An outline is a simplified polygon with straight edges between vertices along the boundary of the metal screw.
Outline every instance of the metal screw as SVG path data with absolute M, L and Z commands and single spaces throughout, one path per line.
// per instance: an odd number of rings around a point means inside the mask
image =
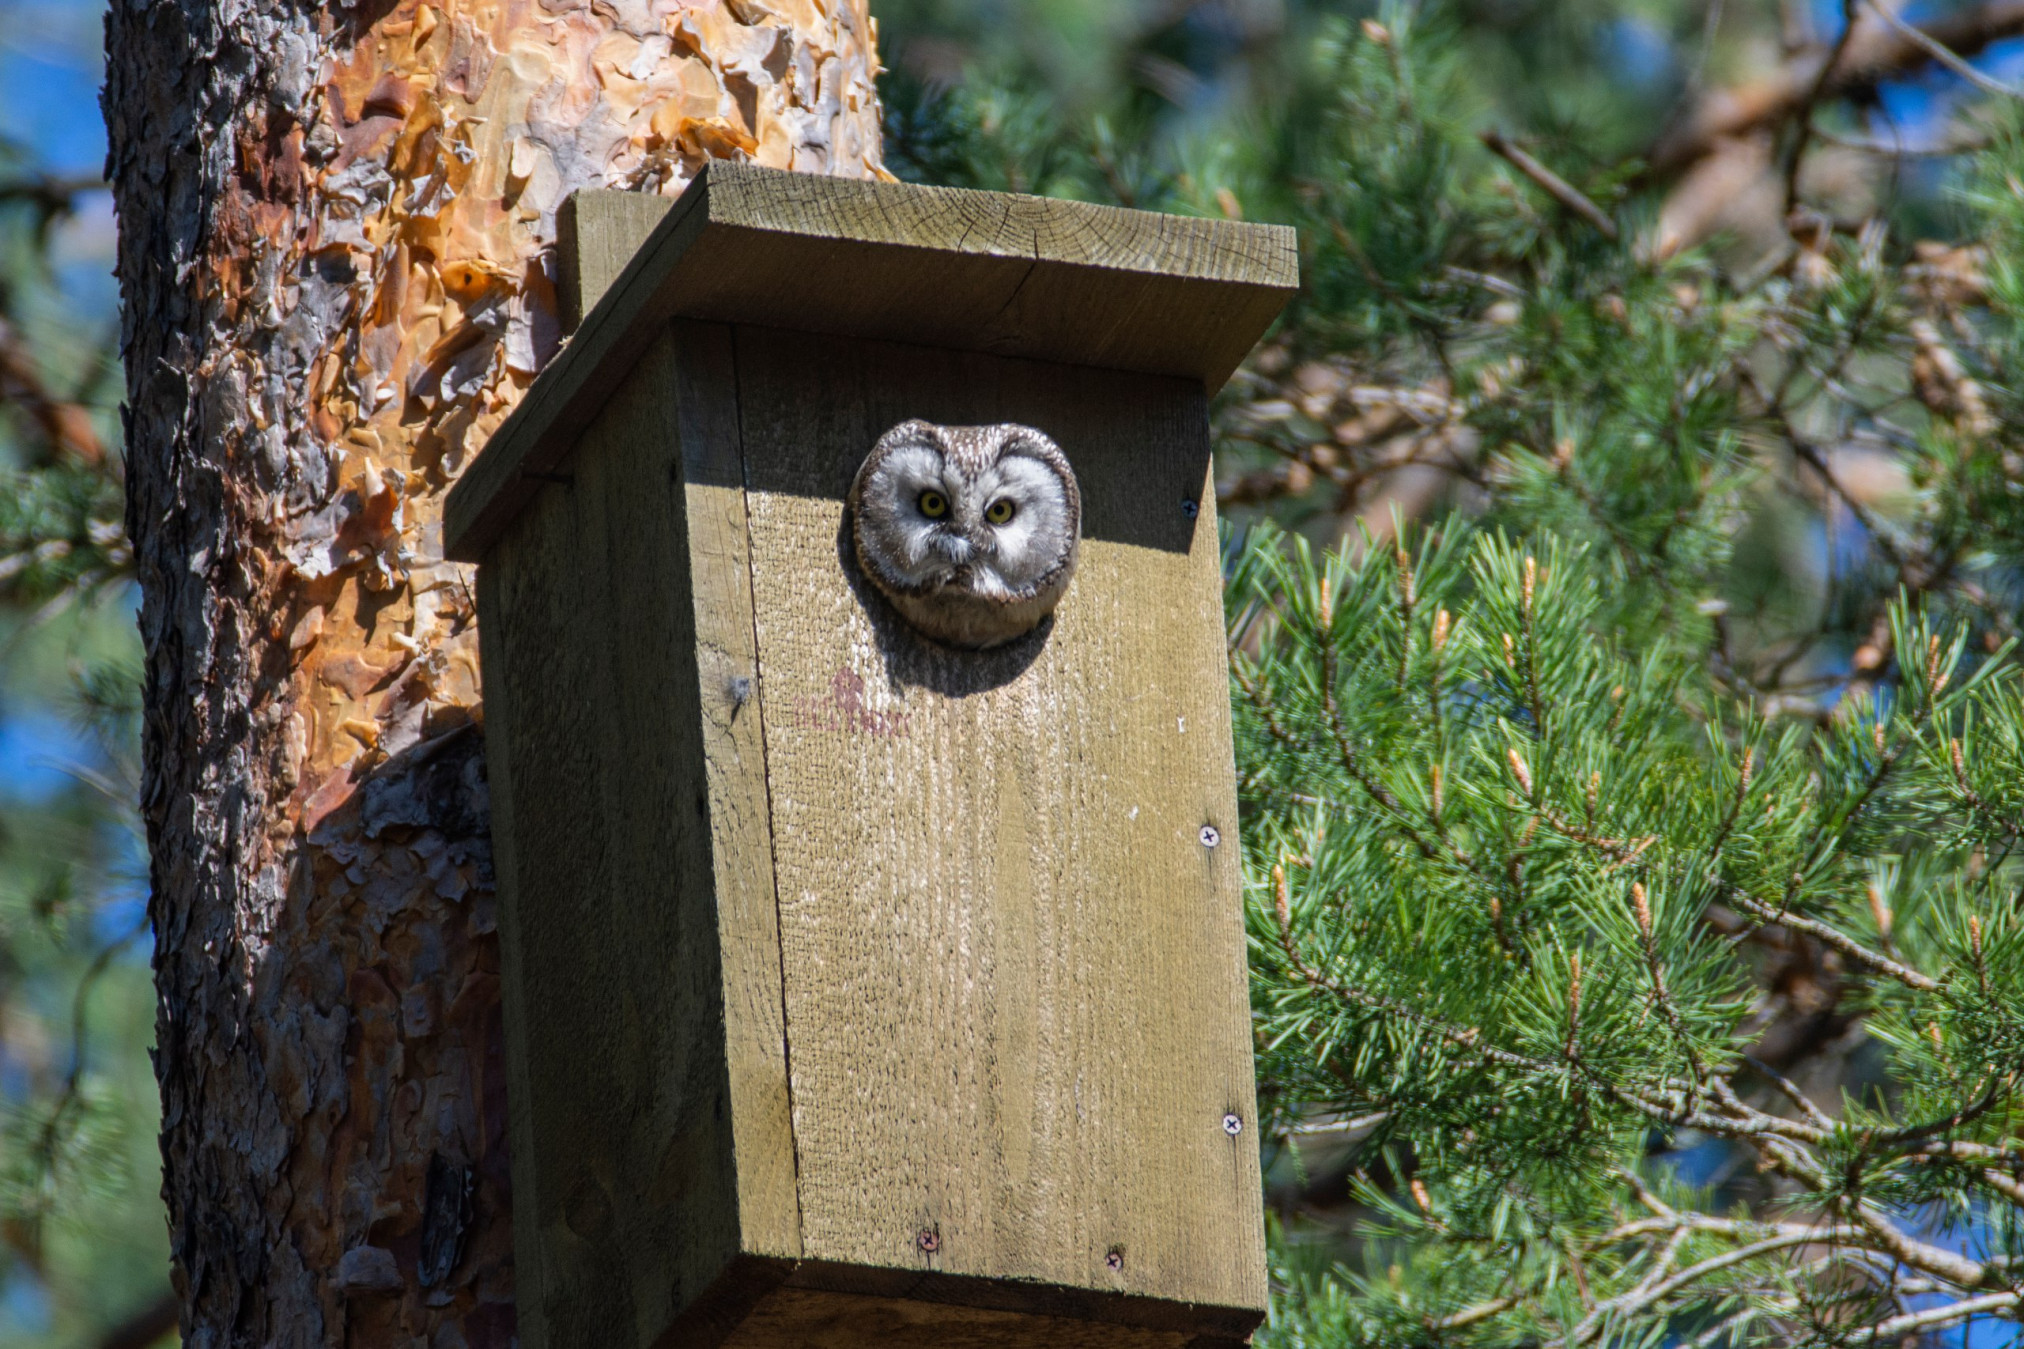
M 916 1247 L 925 1254 L 935 1254 L 939 1249 L 941 1240 L 938 1230 L 933 1228 L 922 1228 L 916 1236 Z
M 1226 1134 L 1234 1138 L 1240 1134 L 1243 1128 L 1243 1122 L 1240 1116 L 1234 1113 L 1227 1113 L 1223 1119 L 1223 1127 Z
M 1121 1271 L 1124 1263 L 1124 1253 L 1122 1247 L 1112 1247 L 1105 1256 L 1105 1262 L 1108 1268 L 1113 1271 Z
M 1200 843 L 1207 848 L 1214 849 L 1220 844 L 1221 838 L 1219 830 L 1212 825 L 1205 824 L 1201 829 L 1199 835 Z
M 1182 503 L 1182 514 L 1189 519 L 1197 518 L 1200 508 L 1198 502 L 1192 499 L 1184 499 Z

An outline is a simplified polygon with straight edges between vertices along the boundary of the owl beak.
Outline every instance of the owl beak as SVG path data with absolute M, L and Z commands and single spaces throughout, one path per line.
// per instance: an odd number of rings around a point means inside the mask
M 962 566 L 969 562 L 974 551 L 974 546 L 970 540 L 956 534 L 944 532 L 937 534 L 932 541 L 932 546 L 953 566 Z

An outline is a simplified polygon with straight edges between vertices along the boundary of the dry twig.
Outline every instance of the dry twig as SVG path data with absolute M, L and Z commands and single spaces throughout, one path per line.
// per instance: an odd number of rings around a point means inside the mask
M 1596 203 L 1582 192 L 1493 128 L 1482 132 L 1481 138 L 1485 146 L 1505 160 L 1564 207 L 1583 219 L 1606 238 L 1614 242 L 1620 238 L 1620 231 L 1615 221 Z
M 1904 20 L 1888 6 L 1876 0 L 1864 0 L 1868 7 L 1899 35 L 1922 50 L 1940 65 L 1983 92 L 2012 99 L 2024 99 L 2024 92 L 1983 74 L 1942 42 Z
M 45 383 L 40 367 L 18 329 L 0 317 L 0 406 L 16 406 L 35 424 L 55 454 L 87 464 L 97 464 L 104 460 L 104 448 L 92 422 L 90 412 L 83 404 L 56 396 Z
M 1928 47 L 1892 28 L 1869 28 L 1853 35 L 1835 62 L 1828 64 L 1828 51 L 1816 45 L 1798 53 L 1767 76 L 1739 86 L 1711 91 L 1695 101 L 1654 146 L 1649 159 L 1651 174 L 1666 179 L 1674 178 L 1724 143 L 1785 124 L 1809 101 L 1854 93 L 1886 77 L 1920 68 L 1934 59 Z M 1998 41 L 2024 33 L 2024 0 L 1992 0 L 1907 28 L 1964 59 L 1970 59 Z

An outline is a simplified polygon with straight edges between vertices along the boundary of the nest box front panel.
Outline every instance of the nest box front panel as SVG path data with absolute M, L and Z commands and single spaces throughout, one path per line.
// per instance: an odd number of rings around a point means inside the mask
M 786 1040 L 803 1255 L 816 1261 L 1045 1282 L 1202 1304 L 1262 1308 L 1265 1299 L 1256 1126 L 1218 554 L 1204 391 L 1199 382 L 741 327 L 733 337 L 786 1024 Z M 1075 468 L 1083 511 L 1079 567 L 1049 626 L 993 651 L 955 651 L 922 639 L 858 569 L 844 503 L 857 467 L 885 431 L 912 417 L 949 426 L 1017 421 L 1051 437 Z

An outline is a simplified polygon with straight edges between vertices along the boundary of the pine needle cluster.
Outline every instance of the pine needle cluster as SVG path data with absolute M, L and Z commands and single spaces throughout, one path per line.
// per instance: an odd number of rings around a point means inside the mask
M 1826 155 L 1868 155 L 1858 86 L 1819 76 L 1809 98 L 1766 122 L 1771 235 L 1681 234 L 1698 188 L 1663 128 L 1643 140 L 1493 74 L 1544 56 L 1486 42 L 1467 5 L 1395 6 L 1361 19 L 1310 14 L 1237 125 L 1116 153 L 1130 98 L 1079 126 L 1052 126 L 1006 88 L 961 86 L 907 114 L 933 177 L 1296 224 L 1304 292 L 1217 406 L 1233 667 L 1258 1047 L 1281 1224 L 1275 1305 L 1262 1346 L 1934 1346 L 2024 1318 L 2024 858 L 2024 692 L 2016 656 L 2024 577 L 2024 114 L 1975 85 L 1921 189 L 1850 206 L 1817 187 Z M 1348 1172 L 1349 1204 L 1316 1200 L 1328 1167 Z M 1864 181 L 1903 181 L 1903 158 Z
M 1402 548 L 1323 556 L 1261 529 L 1233 558 L 1234 665 L 1250 869 L 1262 882 L 1250 921 L 1261 1047 L 1283 1134 L 1331 1126 L 1360 1132 L 1373 1159 L 1360 1181 L 1381 1263 L 1328 1296 L 1311 1285 L 1277 1330 L 1275 1343 L 1608 1343 L 1667 1324 L 1708 1344 L 1743 1343 L 1753 1321 L 1818 1329 L 1820 1343 L 1897 1343 L 1914 1330 L 2019 1305 L 2019 1073 L 2024 1064 L 2024 937 L 2011 855 L 2024 822 L 2024 687 L 2007 645 L 1986 660 L 1905 604 L 1894 611 L 1896 649 L 1913 654 L 1895 685 L 1821 726 L 1757 717 L 1707 679 L 1702 654 L 1674 641 L 1635 642 L 1606 625 L 1609 573 L 1588 551 L 1549 540 L 1532 545 L 1456 525 Z M 1882 1052 L 1884 1085 L 1825 1109 L 1749 1050 L 1762 1033 L 1760 940 L 1816 942 Z M 1765 1213 L 1720 1213 L 1653 1155 L 1685 1131 L 1747 1149 L 1776 1192 Z
M 1287 217 L 1301 225 L 1308 284 L 1296 314 L 1223 405 L 1226 508 L 1250 526 L 1229 548 L 1231 640 L 1261 1073 L 1288 1166 L 1326 1149 L 1347 1157 L 1358 1218 L 1347 1257 L 1290 1222 L 1269 1345 L 1913 1345 L 2024 1310 L 2024 890 L 2024 689 L 2016 659 L 2024 290 L 2012 246 L 2024 213 L 2024 144 L 2012 109 L 1988 110 L 1980 152 L 1950 180 L 1951 235 L 1883 217 L 1837 224 L 1796 207 L 1784 246 L 1748 259 L 1667 245 L 1638 165 L 1592 166 L 1573 180 L 1454 117 L 1452 43 L 1403 21 L 1347 26 L 1311 49 L 1340 89 L 1307 128 Z M 1439 483 L 1417 499 L 1400 489 L 1404 469 Z M 1711 1153 L 1726 1160 L 1712 1179 L 1688 1163 Z

